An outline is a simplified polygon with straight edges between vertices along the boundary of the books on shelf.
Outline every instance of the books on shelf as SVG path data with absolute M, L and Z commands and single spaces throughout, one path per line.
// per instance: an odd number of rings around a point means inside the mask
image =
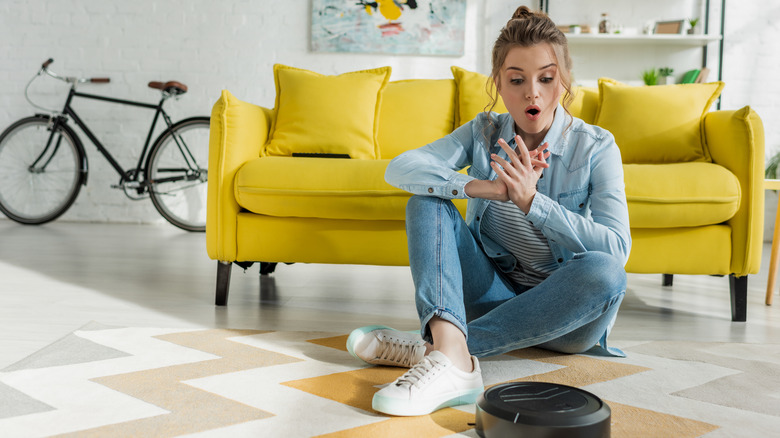
M 698 83 L 702 83 L 706 82 L 710 71 L 710 69 L 706 67 L 701 68 L 703 69 L 694 69 L 689 71 L 685 73 L 680 83 L 683 84 Z
M 695 83 L 702 83 L 706 82 L 710 71 L 710 69 L 706 67 L 703 67 L 700 71 L 695 81 Z

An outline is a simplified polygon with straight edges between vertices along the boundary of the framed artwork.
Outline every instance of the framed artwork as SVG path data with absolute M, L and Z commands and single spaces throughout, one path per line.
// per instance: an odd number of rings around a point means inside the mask
M 345 0 L 312 0 L 311 41 L 312 50 L 316 52 L 339 52 L 428 55 L 462 56 L 464 52 L 466 0 L 385 0 L 367 1 Z
M 684 20 L 675 20 L 673 21 L 659 21 L 655 23 L 654 34 L 683 34 L 684 28 Z

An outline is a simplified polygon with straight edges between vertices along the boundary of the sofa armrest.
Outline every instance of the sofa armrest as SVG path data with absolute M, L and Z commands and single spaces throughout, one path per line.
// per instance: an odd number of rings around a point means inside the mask
M 235 175 L 239 168 L 248 161 L 261 156 L 269 134 L 272 116 L 271 110 L 239 100 L 227 90 L 223 90 L 222 95 L 212 108 L 210 127 L 208 173 L 208 201 L 206 229 L 207 251 L 210 258 L 223 261 L 236 261 L 236 236 L 237 216 L 240 209 L 235 197 L 234 187 Z
M 711 154 L 713 162 L 727 168 L 737 176 L 741 189 L 741 203 L 735 216 L 727 222 L 732 227 L 732 251 L 731 270 L 737 277 L 757 273 L 760 267 L 763 240 L 764 180 L 765 141 L 762 121 L 756 112 L 747 106 L 739 110 L 709 112 L 704 118 L 703 137 Z

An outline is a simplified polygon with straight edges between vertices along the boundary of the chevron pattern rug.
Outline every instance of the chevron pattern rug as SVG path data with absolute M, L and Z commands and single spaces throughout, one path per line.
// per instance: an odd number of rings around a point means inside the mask
M 92 323 L 0 372 L 0 436 L 159 437 L 194 435 L 201 437 L 243 436 L 306 437 L 478 437 L 474 429 L 475 405 L 443 409 L 429 416 L 404 418 L 385 416 L 371 410 L 372 393 L 401 374 L 403 369 L 365 366 L 345 352 L 346 334 L 314 332 L 268 332 L 252 330 L 115 327 Z M 512 381 L 547 381 L 580 387 L 601 397 L 612 409 L 612 437 L 780 436 L 780 345 L 729 344 L 685 342 L 612 342 L 629 353 L 624 359 L 559 354 L 531 348 L 481 361 L 486 386 Z

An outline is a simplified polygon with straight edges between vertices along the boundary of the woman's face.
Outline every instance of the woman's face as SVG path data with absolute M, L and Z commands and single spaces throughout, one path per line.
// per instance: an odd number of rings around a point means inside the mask
M 551 45 L 547 43 L 526 47 L 515 47 L 509 50 L 500 73 L 501 84 L 499 93 L 504 103 L 515 122 L 517 132 L 530 148 L 536 147 L 543 139 L 550 127 L 563 90 L 559 75 L 557 62 Z

